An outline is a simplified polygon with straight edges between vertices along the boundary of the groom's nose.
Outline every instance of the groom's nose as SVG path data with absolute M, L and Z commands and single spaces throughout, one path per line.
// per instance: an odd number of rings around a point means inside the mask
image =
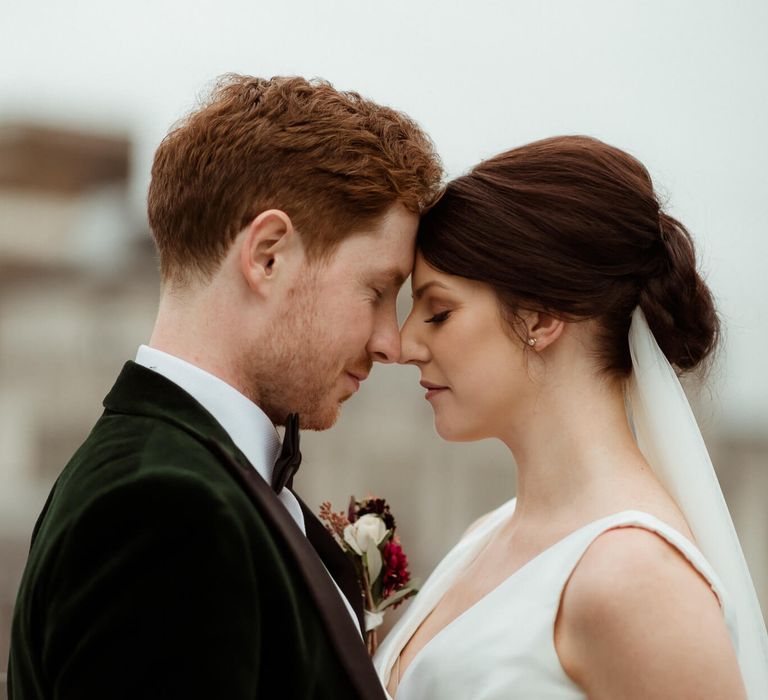
M 378 321 L 374 327 L 373 332 L 367 345 L 368 354 L 375 361 L 383 363 L 393 363 L 399 360 L 401 351 L 400 334 L 398 329 L 396 316 L 392 315 L 391 317 L 383 318 Z

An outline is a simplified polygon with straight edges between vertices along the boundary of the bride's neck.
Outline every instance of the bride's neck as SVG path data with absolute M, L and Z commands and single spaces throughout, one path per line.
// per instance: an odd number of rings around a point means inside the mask
M 609 504 L 620 484 L 629 485 L 636 481 L 648 482 L 651 473 L 635 442 L 627 420 L 621 382 L 600 379 L 587 372 L 569 371 L 558 381 L 547 382 L 536 397 L 535 406 L 502 438 L 512 452 L 517 463 L 517 513 L 519 517 L 545 520 L 562 511 L 599 509 Z

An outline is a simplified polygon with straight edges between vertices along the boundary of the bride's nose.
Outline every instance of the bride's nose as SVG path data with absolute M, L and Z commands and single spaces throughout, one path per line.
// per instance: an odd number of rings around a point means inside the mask
M 427 346 L 419 336 L 418 320 L 414 318 L 413 311 L 407 318 L 400 331 L 400 342 L 401 348 L 400 357 L 398 361 L 401 364 L 417 364 L 427 362 L 430 357 L 429 350 Z

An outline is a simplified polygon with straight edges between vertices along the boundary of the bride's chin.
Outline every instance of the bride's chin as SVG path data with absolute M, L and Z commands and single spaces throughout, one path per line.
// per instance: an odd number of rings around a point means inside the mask
M 435 417 L 435 429 L 438 435 L 443 439 L 447 441 L 458 442 L 472 441 L 474 438 L 468 436 L 456 426 L 446 425 L 445 421 L 441 421 L 437 415 Z
M 452 442 L 469 442 L 478 440 L 477 433 L 477 426 L 471 414 L 461 410 L 461 406 L 454 403 L 447 405 L 441 405 L 437 406 L 433 404 L 433 410 L 435 431 L 444 440 Z
M 495 435 L 490 434 L 479 426 L 470 424 L 452 423 L 446 420 L 444 416 L 439 416 L 436 412 L 434 424 L 436 432 L 442 439 L 452 442 L 473 442 L 495 437 Z

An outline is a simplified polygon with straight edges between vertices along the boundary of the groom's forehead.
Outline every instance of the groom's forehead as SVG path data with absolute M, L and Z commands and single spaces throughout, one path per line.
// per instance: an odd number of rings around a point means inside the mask
M 412 244 L 410 240 L 386 241 L 377 240 L 372 236 L 365 236 L 360 238 L 339 261 L 351 273 L 383 285 L 401 286 L 410 275 L 412 271 L 414 253 Z
M 377 283 L 392 286 L 400 287 L 411 274 L 414 260 L 413 246 L 409 240 L 400 239 L 399 241 L 388 241 L 381 245 L 374 245 L 364 253 L 361 269 L 367 277 L 374 279 Z
M 330 258 L 329 265 L 334 270 L 331 274 L 351 277 L 368 284 L 375 284 L 380 287 L 400 287 L 411 273 L 414 258 L 416 229 L 419 217 L 399 206 L 393 206 L 390 210 L 371 225 L 365 226 L 342 241 Z

